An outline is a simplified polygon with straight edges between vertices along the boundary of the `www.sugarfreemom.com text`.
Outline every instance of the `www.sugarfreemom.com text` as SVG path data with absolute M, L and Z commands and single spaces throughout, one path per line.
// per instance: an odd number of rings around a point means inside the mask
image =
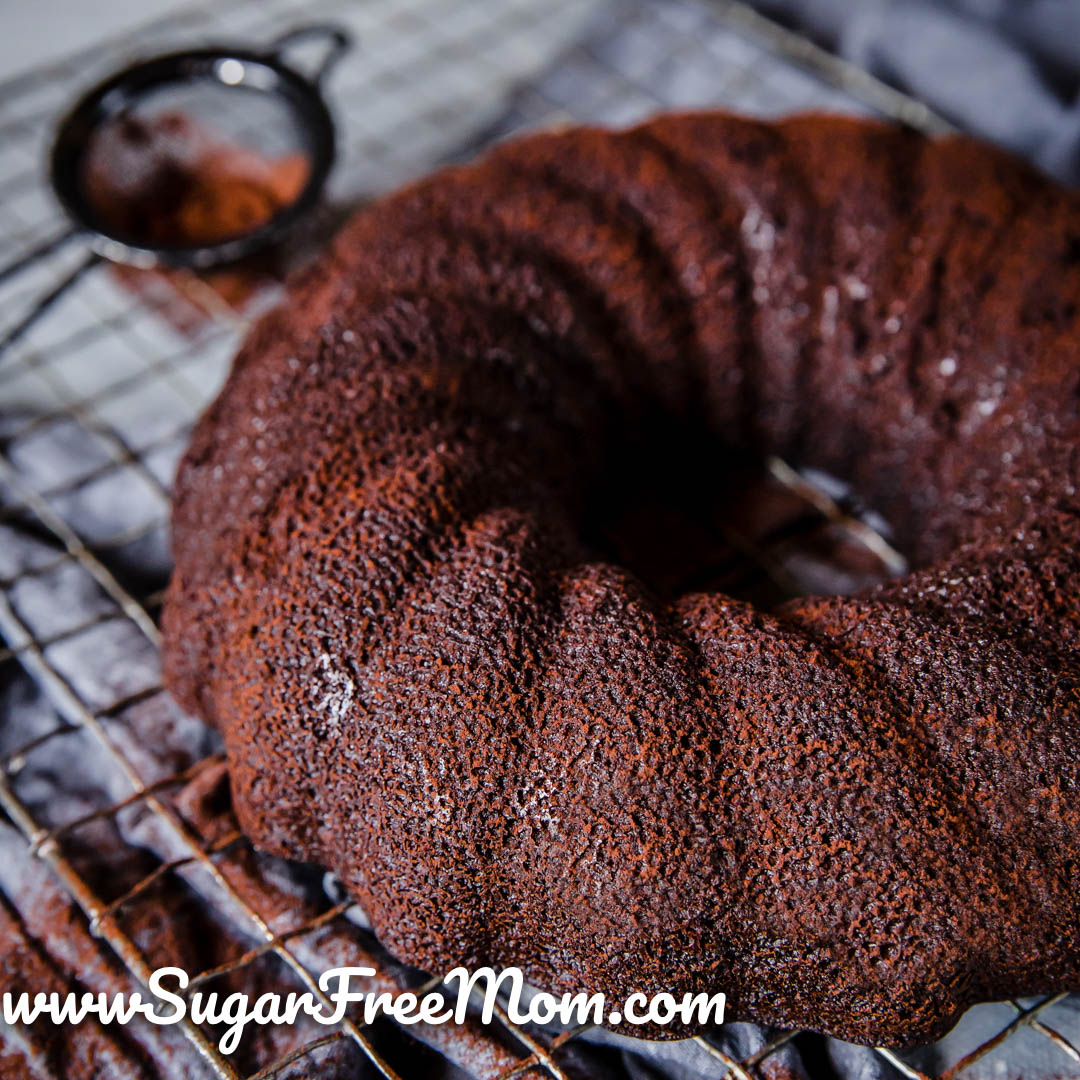
M 442 987 L 421 995 L 408 991 L 370 993 L 350 988 L 350 980 L 374 977 L 377 969 L 366 967 L 340 967 L 327 970 L 318 978 L 320 997 L 311 992 L 265 993 L 253 999 L 242 991 L 226 995 L 199 991 L 185 998 L 181 993 L 188 987 L 189 975 L 179 967 L 161 967 L 152 974 L 148 987 L 152 1000 L 144 1000 L 142 993 L 2 994 L 2 1014 L 6 1024 L 30 1024 L 42 1018 L 75 1025 L 90 1017 L 102 1024 L 127 1024 L 137 1015 L 156 1025 L 178 1024 L 187 1018 L 195 1024 L 226 1025 L 218 1044 L 222 1054 L 235 1052 L 247 1024 L 293 1024 L 302 1013 L 323 1025 L 340 1025 L 351 1005 L 358 1005 L 365 1025 L 383 1014 L 404 1025 L 463 1023 L 472 998 L 485 1025 L 492 1020 L 501 993 L 504 1012 L 513 1024 L 611 1025 L 722 1024 L 726 1001 L 725 994 L 655 994 L 633 993 L 608 1013 L 604 994 L 527 994 L 521 970 L 512 966 L 497 972 L 486 966 L 472 972 L 457 967 L 444 978 Z

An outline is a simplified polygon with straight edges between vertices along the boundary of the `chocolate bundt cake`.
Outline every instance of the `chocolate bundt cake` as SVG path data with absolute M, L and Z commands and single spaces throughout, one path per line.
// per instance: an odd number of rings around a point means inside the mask
M 167 681 L 181 703 L 217 726 L 226 741 L 237 814 L 257 846 L 334 869 L 397 957 L 433 972 L 458 964 L 519 965 L 536 986 L 555 991 L 727 992 L 730 1017 L 896 1045 L 932 1040 L 976 1000 L 1080 987 L 1080 216 L 1080 199 L 1001 152 L 960 137 L 934 141 L 869 121 L 806 116 L 775 124 L 702 113 L 666 117 L 624 133 L 578 130 L 510 142 L 476 165 L 450 169 L 361 211 L 245 343 L 226 387 L 199 424 L 178 475 L 174 523 L 176 569 L 164 611 Z M 688 504 L 713 498 L 739 462 L 774 455 L 842 478 L 890 522 L 912 572 L 865 593 L 798 599 L 769 611 L 716 591 L 666 591 L 608 552 L 603 509 L 608 492 L 657 484 Z

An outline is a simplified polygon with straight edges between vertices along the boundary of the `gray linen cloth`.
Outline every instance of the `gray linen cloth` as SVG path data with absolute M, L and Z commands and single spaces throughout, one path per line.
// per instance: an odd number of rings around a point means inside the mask
M 1073 0 L 833 0 L 757 0 L 759 10 L 805 32 L 839 54 L 921 100 L 964 129 L 1015 149 L 1066 181 L 1080 181 L 1080 5 Z

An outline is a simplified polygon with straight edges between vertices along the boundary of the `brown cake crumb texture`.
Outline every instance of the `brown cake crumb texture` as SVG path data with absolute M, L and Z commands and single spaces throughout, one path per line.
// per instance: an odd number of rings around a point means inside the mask
M 477 165 L 451 169 L 363 210 L 246 342 L 224 391 L 200 423 L 179 474 L 174 520 L 177 567 L 165 608 L 167 678 L 178 699 L 224 733 L 240 822 L 265 850 L 333 867 L 397 957 L 433 972 L 458 964 L 520 965 L 536 985 L 554 991 L 726 991 L 730 1017 L 897 1045 L 939 1037 L 976 1000 L 1080 988 L 1080 582 L 1078 472 L 1080 237 L 1079 199 L 1003 153 L 958 137 L 934 142 L 868 121 L 807 116 L 773 124 L 703 113 L 663 118 L 623 134 L 584 129 L 508 143 Z M 802 599 L 768 612 L 718 592 L 668 594 L 606 554 L 598 511 L 611 489 L 633 487 L 641 461 L 661 462 L 675 499 L 691 503 L 743 458 L 772 454 L 840 476 L 891 522 L 915 569 L 907 577 L 855 596 Z

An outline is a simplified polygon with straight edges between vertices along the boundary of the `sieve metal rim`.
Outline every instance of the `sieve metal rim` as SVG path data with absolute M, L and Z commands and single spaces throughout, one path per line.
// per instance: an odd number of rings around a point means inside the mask
M 302 218 L 316 207 L 336 156 L 336 129 L 319 84 L 331 65 L 350 45 L 350 37 L 336 25 L 302 27 L 283 35 L 265 50 L 222 44 L 162 54 L 135 63 L 114 74 L 87 92 L 60 121 L 49 157 L 49 180 L 54 193 L 79 235 L 103 258 L 144 268 L 163 266 L 200 269 L 240 260 L 279 241 Z M 308 178 L 296 199 L 254 230 L 210 244 L 187 246 L 152 246 L 110 228 L 92 209 L 81 183 L 81 167 L 93 133 L 150 93 L 169 85 L 192 85 L 202 81 L 217 83 L 227 91 L 241 88 L 267 94 L 284 103 L 296 125 L 309 166 Z M 285 60 L 285 49 L 299 39 L 319 35 L 327 37 L 331 49 L 313 76 L 305 76 Z M 223 64 L 237 62 L 244 76 L 235 83 L 222 78 Z

